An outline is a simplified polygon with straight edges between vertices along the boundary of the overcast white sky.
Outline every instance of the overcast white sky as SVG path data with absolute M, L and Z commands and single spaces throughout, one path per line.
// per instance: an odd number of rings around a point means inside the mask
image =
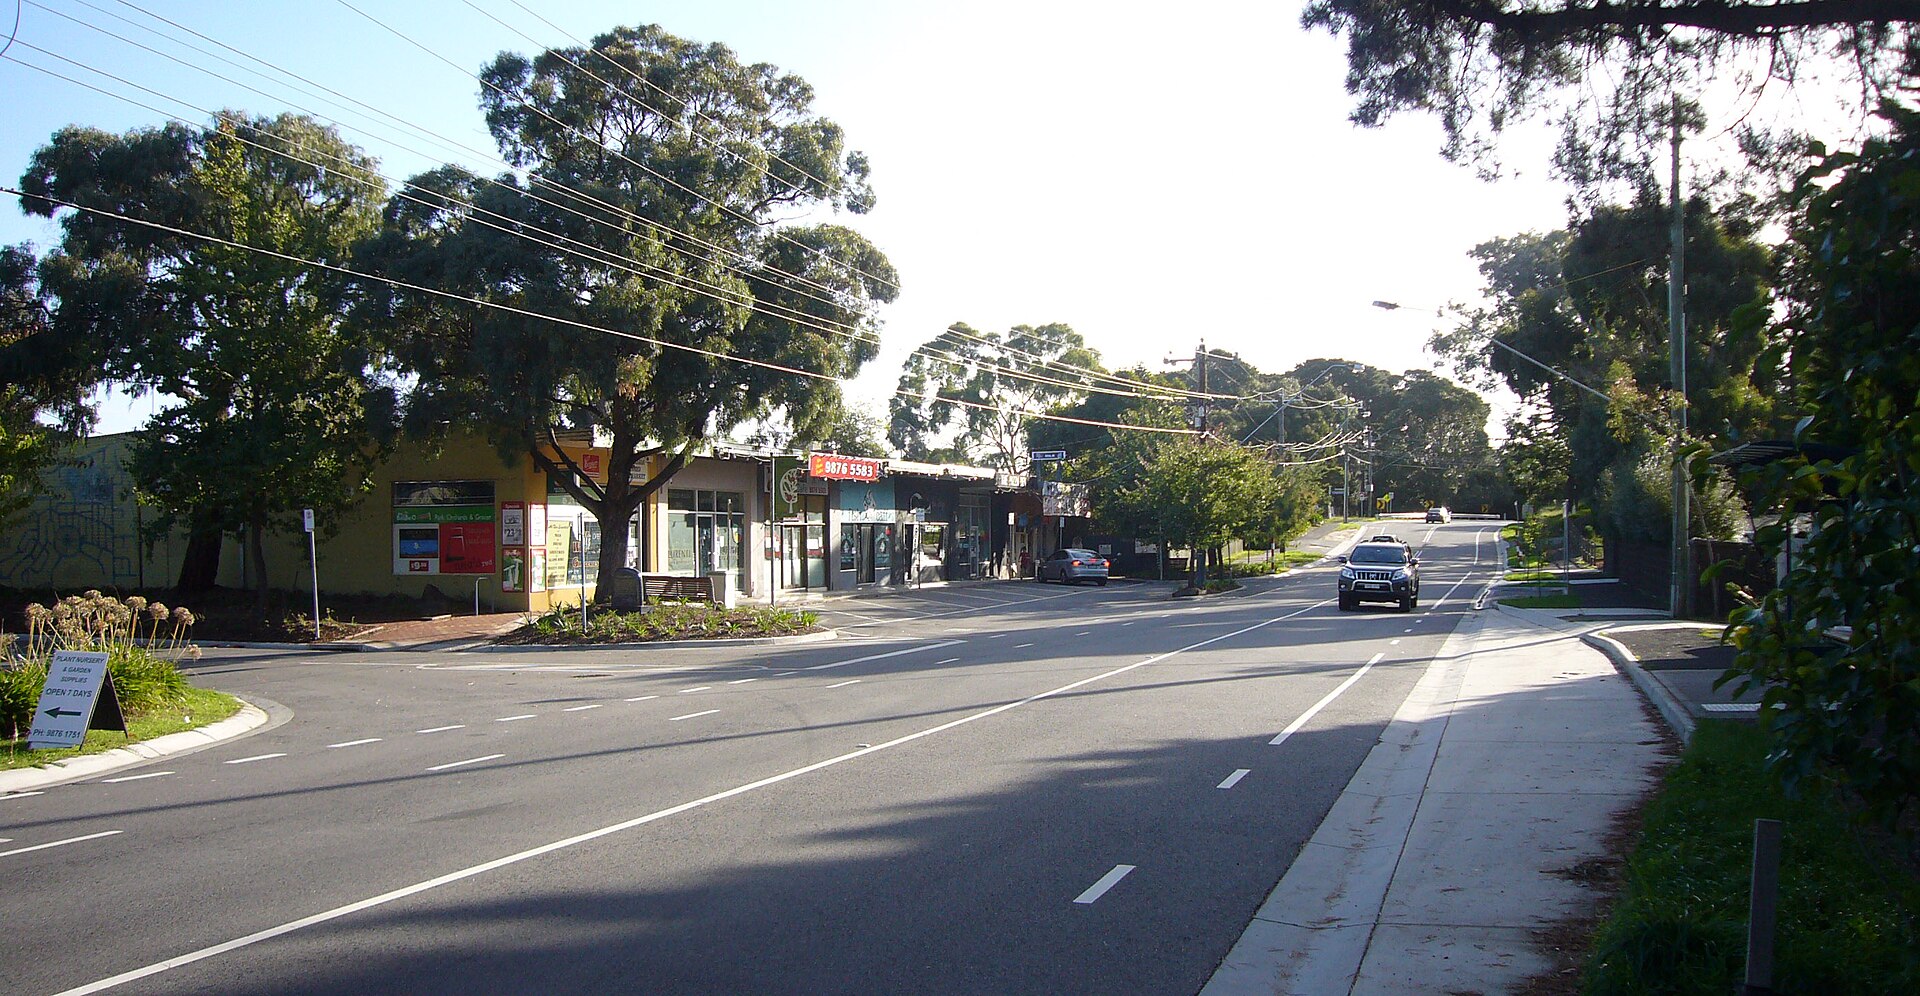
M 849 0 L 601 3 L 538 2 L 542 14 L 579 38 L 621 23 L 655 22 L 686 38 L 725 43 L 746 60 L 771 62 L 814 85 L 817 110 L 838 121 L 872 161 L 879 206 L 867 217 L 840 219 L 864 231 L 901 270 L 903 295 L 885 314 L 887 349 L 856 386 L 857 398 L 883 398 L 908 352 L 956 320 L 987 330 L 1056 321 L 1072 324 L 1114 368 L 1191 352 L 1200 338 L 1273 371 L 1322 355 L 1398 370 L 1432 365 L 1422 346 L 1432 328 L 1431 311 L 1382 312 L 1368 303 L 1381 297 L 1428 309 L 1477 296 L 1478 278 L 1466 251 L 1486 239 L 1561 225 L 1564 192 L 1545 178 L 1545 143 L 1507 149 L 1522 176 L 1491 185 L 1440 159 L 1434 122 L 1409 117 L 1372 132 L 1350 126 L 1339 41 L 1301 31 L 1293 4 L 1183 3 L 1137 17 L 1126 5 L 1032 1 L 937 5 Z M 54 10 L 235 77 L 240 73 L 114 19 L 112 14 L 179 34 L 140 13 L 143 8 L 461 142 L 490 150 L 470 77 L 331 0 L 273 2 L 30 0 L 22 3 L 19 40 L 0 63 L 0 178 L 11 184 L 55 129 L 75 123 L 117 130 L 163 122 L 164 115 L 87 91 L 8 60 L 45 66 L 200 122 L 206 114 L 136 90 L 135 83 L 198 107 L 272 113 L 301 102 L 346 121 L 345 136 L 378 156 L 395 179 L 452 159 L 492 173 L 486 160 L 408 139 L 425 156 L 399 148 L 392 125 L 363 133 L 367 120 L 277 87 L 272 100 L 159 58 L 60 17 Z M 500 51 L 537 48 L 479 11 L 509 22 L 547 46 L 570 43 L 506 0 L 351 1 L 469 72 Z M 53 243 L 55 230 L 0 203 L 0 243 Z M 110 408 L 103 431 L 133 428 L 152 402 Z M 127 80 L 107 81 L 35 49 L 43 49 Z

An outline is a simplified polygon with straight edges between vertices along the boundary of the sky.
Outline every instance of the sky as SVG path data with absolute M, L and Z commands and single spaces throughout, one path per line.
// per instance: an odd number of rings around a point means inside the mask
M 816 111 L 844 126 L 850 147 L 869 155 L 878 202 L 871 214 L 834 219 L 864 232 L 900 270 L 902 294 L 883 311 L 885 348 L 849 392 L 880 412 L 908 353 L 958 320 L 984 331 L 1061 321 L 1075 327 L 1111 369 L 1191 357 L 1200 340 L 1273 372 L 1319 356 L 1352 360 L 1395 371 L 1434 366 L 1424 347 L 1441 305 L 1478 298 L 1479 278 L 1468 251 L 1485 240 L 1563 225 L 1565 190 L 1546 176 L 1547 139 L 1521 132 L 1502 148 L 1519 175 L 1491 184 L 1440 158 L 1437 123 L 1410 115 L 1368 131 L 1349 124 L 1341 41 L 1301 30 L 1292 4 L 1209 2 L 1153 7 L 1032 0 L 941 5 L 850 0 L 614 3 L 518 0 L 579 39 L 620 24 L 657 23 L 681 37 L 728 45 L 744 60 L 772 63 L 813 85 Z M 183 36 L 147 10 L 246 54 L 193 43 L 247 65 L 250 55 L 489 154 L 473 73 L 503 49 L 528 53 L 573 42 L 508 0 L 275 0 L 271 2 L 19 0 L 19 36 L 0 64 L 0 183 L 15 184 L 36 148 L 71 123 L 118 131 L 163 123 L 169 113 L 199 124 L 220 107 L 265 114 L 304 108 L 341 120 L 343 135 L 378 158 L 392 181 L 453 160 L 492 175 L 498 163 L 251 76 L 143 30 Z M 52 245 L 58 230 L 1 198 L 0 244 Z M 157 403 L 151 399 L 105 404 L 101 432 L 137 428 Z M 89 24 L 269 91 L 264 97 L 88 28 Z M 21 65 L 39 65 L 151 106 L 139 107 Z M 1409 306 L 1393 313 L 1370 306 L 1381 298 Z M 14 19 L 0 0 L 0 33 Z

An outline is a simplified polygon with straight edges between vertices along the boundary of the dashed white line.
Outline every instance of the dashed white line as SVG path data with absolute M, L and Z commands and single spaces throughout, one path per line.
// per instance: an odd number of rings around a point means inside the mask
M 800 670 L 813 671 L 836 668 L 852 664 L 929 651 L 960 644 L 966 641 L 952 640 L 928 645 L 869 655 L 852 659 L 807 667 Z
M 717 713 L 719 710 L 713 709 L 670 718 L 669 721 L 679 721 Z
M 830 689 L 835 689 L 854 684 L 860 683 L 860 679 L 852 679 L 850 680 L 841 682 L 827 686 L 826 687 Z
M 658 698 L 658 695 L 646 695 L 642 696 L 638 696 L 625 699 L 626 702 L 635 702 L 651 700 Z
M 786 676 L 795 674 L 799 671 L 790 670 L 791 671 L 778 672 L 772 676 Z
M 425 769 L 430 772 L 435 772 L 496 759 L 506 756 L 500 753 L 488 755 L 431 767 Z
M 957 662 L 961 660 L 961 658 L 955 657 L 936 662 L 936 666 Z
M 1237 769 L 1229 776 L 1216 786 L 1219 789 L 1231 789 L 1242 779 L 1250 773 L 1250 769 Z
M 0 795 L 0 800 L 20 798 L 44 794 L 41 790 L 30 791 L 11 793 Z
M 116 783 L 127 782 L 171 775 L 176 772 L 170 771 L 159 771 L 134 775 L 106 779 L 102 779 L 102 783 Z
M 1281 745 L 1293 734 L 1321 710 L 1355 683 L 1375 664 L 1385 657 L 1383 652 L 1376 655 L 1351 676 L 1302 714 L 1269 743 L 1275 746 Z
M 1125 621 L 1119 624 L 1122 626 L 1130 626 L 1134 624 L 1135 620 Z
M 1014 649 L 1022 649 L 1031 647 L 1036 644 L 1030 642 L 1016 645 Z
M 56 841 L 0 852 L 0 857 L 4 857 L 102 838 L 119 834 L 124 831 L 118 830 L 111 830 L 83 836 Z
M 288 756 L 283 752 L 272 753 L 225 761 L 224 763 L 229 765 L 249 763 L 262 760 L 273 759 Z
M 1000 639 L 1004 638 L 1010 634 L 1000 633 L 998 634 L 994 634 L 987 637 L 989 639 Z
M 417 730 L 416 734 L 430 734 L 449 731 L 464 728 L 464 724 L 455 724 L 446 726 Z
M 678 694 L 688 694 L 708 690 L 713 686 L 697 686 L 699 687 L 690 688 L 681 690 Z
M 1089 635 L 1092 631 L 1080 631 L 1073 634 L 1076 637 Z
M 603 704 L 589 704 L 579 706 L 566 708 L 562 712 L 571 712 L 584 711 L 593 709 L 602 708 Z
M 1394 645 L 1398 645 L 1401 641 L 1398 639 L 1390 640 L 1390 646 Z
M 382 738 L 365 738 L 351 741 L 332 744 L 328 745 L 326 749 L 332 749 L 349 747 L 373 743 L 381 742 Z
M 1121 864 L 1116 866 L 1099 880 L 1072 901 L 1077 904 L 1093 904 L 1137 866 Z
M 497 718 L 494 722 L 511 722 L 534 718 L 538 714 L 521 714 L 517 715 Z
M 746 678 L 730 681 L 727 683 L 730 685 L 735 685 L 753 682 L 759 680 L 758 678 Z

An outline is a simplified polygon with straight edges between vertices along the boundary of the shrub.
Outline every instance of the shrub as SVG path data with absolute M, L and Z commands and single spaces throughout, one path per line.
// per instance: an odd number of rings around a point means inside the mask
M 589 608 L 589 628 L 583 631 L 578 607 L 556 607 L 532 619 L 524 631 L 539 639 L 590 642 L 638 642 L 679 639 L 706 639 L 784 635 L 808 632 L 817 627 L 818 615 L 812 611 L 750 606 L 727 609 L 703 603 L 666 602 L 650 605 L 644 611 L 625 613 Z
M 104 651 L 109 654 L 108 669 L 124 713 L 137 714 L 179 702 L 188 686 L 173 662 L 160 654 L 196 654 L 198 650 L 186 641 L 195 618 L 185 607 L 170 608 L 134 595 L 124 602 L 91 589 L 79 596 L 68 596 L 49 607 L 35 603 L 26 607 L 28 629 L 20 648 L 0 665 L 0 723 L 16 738 L 29 727 L 53 652 L 60 650 Z

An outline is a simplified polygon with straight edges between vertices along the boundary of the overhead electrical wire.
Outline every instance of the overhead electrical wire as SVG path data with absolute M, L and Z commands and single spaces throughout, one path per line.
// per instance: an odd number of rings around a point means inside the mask
M 470 221 L 552 249 L 714 299 L 821 332 L 881 344 L 875 334 L 830 318 L 811 315 L 777 303 L 764 301 L 714 283 L 648 263 L 629 260 L 612 251 L 493 212 L 463 198 L 435 193 L 436 200 L 465 207 L 478 214 L 500 219 L 505 225 L 469 215 Z M 1151 398 L 1156 396 L 1041 376 L 977 359 L 965 358 L 926 346 L 920 351 L 951 365 L 988 370 L 1007 377 L 1089 392 L 1125 397 Z M 213 117 L 216 112 L 23 41 L 21 46 Z M 352 168 L 343 174 L 353 178 L 358 171 L 387 181 L 394 189 L 379 186 L 380 193 L 434 208 L 443 206 L 407 192 L 417 187 L 332 154 L 324 157 Z M 164 110 L 37 65 L 10 58 L 12 62 L 186 124 L 193 123 Z M 321 169 L 329 168 L 322 164 L 235 134 L 234 139 L 265 152 Z M 838 302 L 803 294 L 820 303 L 838 306 Z M 559 242 L 537 238 L 532 232 L 548 235 Z M 216 78 L 241 86 L 246 85 L 215 74 Z M 257 132 L 251 124 L 243 120 L 235 123 Z M 1081 368 L 1063 365 L 1076 373 L 1086 372 Z
M 1147 398 L 1186 394 L 1180 389 L 1118 377 L 1098 371 L 1063 363 L 1004 347 L 1005 351 L 1030 359 L 1045 368 L 1075 377 L 1085 377 L 1097 383 L 1091 384 L 1049 378 L 975 358 L 961 358 L 933 347 L 929 344 L 919 348 L 922 352 L 955 366 L 988 370 L 1008 377 L 1031 380 L 1071 389 L 1118 396 Z M 458 142 L 313 81 L 200 33 L 124 0 L 120 0 L 121 5 L 146 14 L 162 22 L 240 55 L 269 68 L 348 101 L 424 135 L 438 139 L 442 147 L 461 149 L 498 163 L 503 167 L 518 174 L 524 172 L 502 159 Z M 547 185 L 577 200 L 588 202 L 659 231 L 663 231 L 747 262 L 756 274 L 774 273 L 830 294 L 839 294 L 835 290 L 808 278 L 766 265 L 738 251 L 699 239 L 600 199 L 582 195 L 568 187 L 545 181 Z M 367 131 L 298 104 L 190 62 L 47 7 L 35 2 L 36 7 L 117 40 L 272 100 L 287 102 L 292 106 L 321 120 L 352 130 Z M 594 224 L 610 228 L 624 235 L 634 234 L 606 220 L 541 197 L 530 189 L 508 186 L 495 179 L 474 174 L 477 179 L 574 215 Z M 86 0 L 74 0 L 79 4 L 103 14 L 246 72 L 265 78 L 263 74 L 243 66 L 221 56 L 94 6 Z M 35 50 L 87 70 L 205 113 L 210 112 L 189 102 L 107 73 L 94 67 L 36 47 Z M 822 324 L 841 326 L 850 335 L 880 345 L 885 345 L 875 333 L 819 316 L 807 316 L 802 323 L 831 333 L 835 330 L 822 328 Z M 659 247 L 709 263 L 713 261 L 674 243 L 648 237 L 640 235 Z M 788 288 L 801 296 L 832 306 L 839 306 L 839 302 L 793 288 Z M 949 330 L 957 337 L 974 341 L 990 347 L 1001 347 L 990 340 Z M 1097 381 L 1123 385 L 1128 389 L 1119 391 L 1098 387 Z M 724 288 L 675 273 L 676 279 L 693 280 L 726 293 Z M 463 199 L 437 195 L 456 203 L 479 209 Z M 586 245 L 568 237 L 549 232 L 554 237 L 578 245 Z M 418 155 L 424 154 L 399 142 L 394 142 L 398 147 Z M 382 176 L 398 188 L 404 189 L 404 184 L 394 178 Z M 528 172 L 529 182 L 543 181 L 537 173 Z M 90 88 L 124 100 L 128 98 L 95 88 Z M 167 113 L 156 108 L 133 102 L 157 113 Z M 589 246 L 596 253 L 611 255 L 605 250 Z M 541 230 L 536 226 L 526 226 L 516 221 L 517 226 Z M 657 109 L 642 104 L 655 114 L 661 114 Z M 47 70 L 27 63 L 19 63 L 36 69 Z M 388 141 L 394 141 L 384 136 L 376 136 Z M 72 82 L 71 77 L 59 76 Z
M 53 197 L 29 194 L 16 188 L 0 185 L 0 192 L 22 199 L 33 199 L 230 248 L 238 249 L 413 291 L 553 323 L 725 361 L 813 379 L 840 382 L 841 377 L 716 351 L 551 315 L 320 261 L 280 252 Z M 1195 435 L 1195 430 L 1155 428 L 1016 409 L 1011 412 L 1039 420 L 1174 435 Z M 942 400 L 959 406 L 1003 413 L 1009 409 L 951 398 Z M 910 392 L 894 392 L 911 396 Z

